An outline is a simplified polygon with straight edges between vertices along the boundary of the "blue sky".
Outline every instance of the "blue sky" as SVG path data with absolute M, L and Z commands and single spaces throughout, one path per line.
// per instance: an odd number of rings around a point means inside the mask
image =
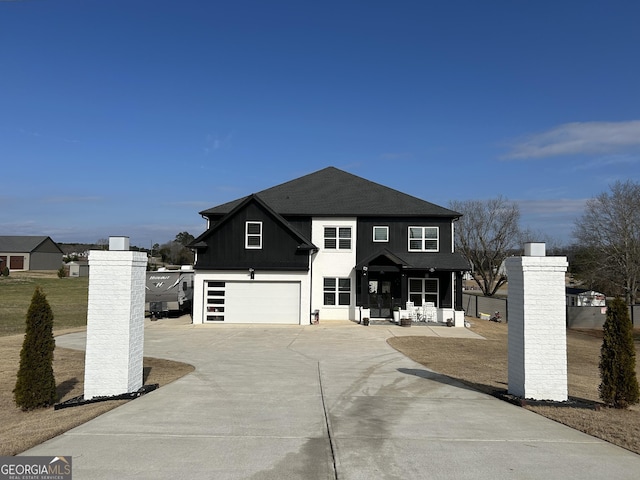
M 114 235 L 129 235 L 132 245 L 147 246 L 172 240 L 178 232 L 202 233 L 205 223 L 197 212 L 331 165 L 443 206 L 451 201 L 503 197 L 520 204 L 522 225 L 569 244 L 574 220 L 582 214 L 585 200 L 606 191 L 615 180 L 640 181 L 640 28 L 640 2 L 634 1 L 332 1 L 318 1 L 0 0 L 0 235 L 49 235 L 57 242 L 92 242 Z

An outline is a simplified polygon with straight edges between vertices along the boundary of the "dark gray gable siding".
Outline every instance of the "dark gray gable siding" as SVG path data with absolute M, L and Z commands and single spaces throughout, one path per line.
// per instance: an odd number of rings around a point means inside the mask
M 224 219 L 195 240 L 194 245 L 198 250 L 198 258 L 195 269 L 230 270 L 254 269 L 273 270 L 308 270 L 310 243 L 305 241 L 294 229 L 271 211 L 258 199 L 253 198 L 246 202 Z M 245 226 L 247 221 L 262 222 L 262 249 L 245 249 Z
M 369 216 L 373 215 L 388 216 L 420 216 L 458 218 L 460 214 L 453 211 L 332 167 L 324 169 L 259 192 L 258 195 L 275 211 L 281 215 L 332 216 Z M 229 212 L 243 201 L 246 197 L 199 212 L 210 218 L 217 218 Z
M 451 253 L 451 219 L 433 217 L 365 217 L 358 219 L 357 264 L 361 262 L 383 250 L 387 250 L 406 262 L 408 268 L 417 269 L 425 269 L 434 268 L 440 270 L 465 271 L 470 269 L 469 265 L 462 255 L 455 253 Z M 410 252 L 408 248 L 408 230 L 409 226 L 439 226 L 439 252 Z M 389 226 L 389 242 L 373 242 L 373 226 Z

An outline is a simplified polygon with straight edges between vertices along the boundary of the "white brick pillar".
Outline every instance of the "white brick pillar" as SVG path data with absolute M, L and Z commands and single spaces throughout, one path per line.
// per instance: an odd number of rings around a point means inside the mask
M 90 271 L 89 282 L 84 394 L 86 400 L 94 397 L 118 395 L 137 391 L 143 384 L 144 303 L 145 299 L 145 284 L 147 257 L 145 253 L 128 251 L 128 238 L 125 251 L 90 251 L 89 262 Z
M 564 401 L 568 400 L 567 378 L 566 317 L 565 274 L 568 265 L 566 257 L 544 257 L 544 244 L 528 244 L 525 248 L 525 257 L 510 257 L 506 261 L 508 281 L 508 393 L 526 399 Z

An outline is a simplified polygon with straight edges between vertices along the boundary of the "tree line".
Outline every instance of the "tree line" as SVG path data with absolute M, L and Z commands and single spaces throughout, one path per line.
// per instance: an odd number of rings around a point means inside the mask
M 547 242 L 551 254 L 568 256 L 569 262 L 569 271 L 579 283 L 588 289 L 623 298 L 628 305 L 638 301 L 640 286 L 640 184 L 630 181 L 618 181 L 610 186 L 610 191 L 602 193 L 586 202 L 584 213 L 575 221 L 573 231 L 574 244 L 561 247 L 546 234 L 520 227 L 520 212 L 517 204 L 502 197 L 486 200 L 451 201 L 450 208 L 463 215 L 456 225 L 456 250 L 464 255 L 472 265 L 472 276 L 485 296 L 492 296 L 508 281 L 502 264 L 507 257 L 521 254 L 523 244 L 527 242 Z

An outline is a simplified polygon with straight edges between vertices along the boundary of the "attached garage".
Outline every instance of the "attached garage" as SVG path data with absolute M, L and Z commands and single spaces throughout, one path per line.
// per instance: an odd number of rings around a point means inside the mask
M 204 318 L 206 323 L 222 322 L 226 323 L 279 324 L 300 324 L 301 298 L 301 282 L 295 281 L 241 281 L 209 280 L 204 282 Z

